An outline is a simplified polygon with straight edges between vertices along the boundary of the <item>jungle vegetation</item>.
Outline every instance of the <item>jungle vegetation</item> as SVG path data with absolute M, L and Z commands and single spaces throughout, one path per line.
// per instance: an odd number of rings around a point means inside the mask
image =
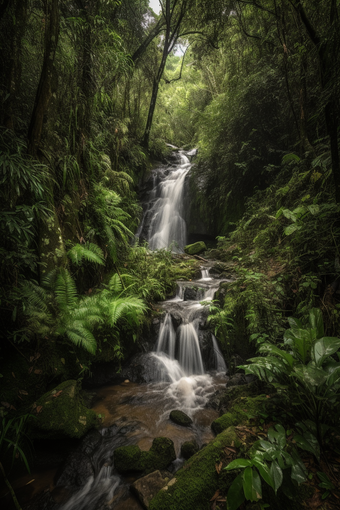
M 289 348 L 282 338 L 293 316 L 299 330 L 311 331 L 310 313 L 321 314 L 326 337 L 339 337 L 340 317 L 339 283 L 340 195 L 339 125 L 340 119 L 340 0 L 161 0 L 160 14 L 154 14 L 147 0 L 0 0 L 0 214 L 1 414 L 9 420 L 29 413 L 33 403 L 49 384 L 89 373 L 92 363 L 103 359 L 115 360 L 117 367 L 133 352 L 147 329 L 154 303 L 170 294 L 176 277 L 190 278 L 195 269 L 186 263 L 176 264 L 168 250 L 152 253 L 132 241 L 141 216 L 137 191 L 155 161 L 164 159 L 170 151 L 166 143 L 199 150 L 191 178 L 192 196 L 217 240 L 210 254 L 228 264 L 237 277 L 221 306 L 212 307 L 210 318 L 225 354 L 229 356 L 240 339 L 260 354 L 251 370 L 261 372 L 261 359 Z M 19 374 L 22 358 L 35 367 L 22 386 Z M 335 388 L 324 399 L 339 403 Z M 318 422 L 317 435 L 321 441 L 322 430 Z M 280 376 L 289 380 L 288 368 Z

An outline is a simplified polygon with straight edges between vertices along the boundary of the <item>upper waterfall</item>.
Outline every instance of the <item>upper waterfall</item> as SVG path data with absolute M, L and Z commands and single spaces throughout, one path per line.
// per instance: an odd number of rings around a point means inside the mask
M 144 238 L 148 241 L 150 250 L 154 250 L 164 248 L 169 248 L 175 252 L 183 252 L 184 248 L 187 243 L 187 235 L 186 222 L 184 216 L 184 191 L 185 179 L 191 167 L 189 159 L 182 150 L 179 153 L 179 161 L 176 165 L 160 166 L 154 170 L 152 178 L 152 188 L 148 193 L 148 203 L 146 204 L 142 221 L 137 233 L 137 237 Z

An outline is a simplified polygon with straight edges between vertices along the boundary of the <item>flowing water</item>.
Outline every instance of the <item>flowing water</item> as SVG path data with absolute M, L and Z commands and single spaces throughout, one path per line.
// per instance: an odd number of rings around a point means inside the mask
M 181 150 L 178 155 L 179 161 L 174 165 L 161 165 L 154 170 L 151 178 L 152 188 L 146 194 L 144 202 L 144 212 L 142 221 L 136 235 L 139 238 L 147 240 L 151 250 L 166 248 L 170 248 L 175 252 L 183 252 L 187 237 L 184 209 L 184 186 L 186 177 L 191 168 L 191 164 L 187 155 Z
M 105 508 L 114 508 L 118 510 L 130 510 L 141 508 L 129 493 L 129 484 L 134 480 L 118 475 L 112 463 L 113 451 L 121 445 L 137 444 L 143 451 L 150 448 L 155 437 L 166 436 L 173 440 L 178 459 L 168 468 L 176 471 L 184 462 L 180 455 L 180 449 L 183 442 L 194 439 L 202 446 L 212 439 L 211 423 L 217 416 L 217 412 L 207 405 L 214 393 L 226 384 L 226 365 L 215 338 L 205 325 L 208 309 L 206 303 L 212 300 L 221 281 L 210 277 L 209 267 L 203 267 L 200 280 L 188 282 L 179 281 L 176 296 L 169 300 L 159 304 L 164 309 L 164 317 L 154 349 L 144 356 L 155 365 L 152 382 L 144 384 L 126 381 L 120 385 L 105 387 L 98 391 L 94 410 L 105 417 L 100 442 L 91 460 L 95 473 L 80 490 L 71 486 L 67 501 L 54 506 L 52 510 L 101 510 Z M 152 199 L 145 213 L 141 230 L 148 224 L 147 235 L 151 249 L 173 246 L 178 251 L 182 250 L 186 241 L 186 230 L 183 215 L 183 193 L 185 176 L 190 169 L 189 159 L 182 152 L 178 166 L 162 168 L 153 176 L 154 186 L 150 194 Z M 182 427 L 169 420 L 170 411 L 175 409 L 184 411 L 194 421 L 190 427 Z

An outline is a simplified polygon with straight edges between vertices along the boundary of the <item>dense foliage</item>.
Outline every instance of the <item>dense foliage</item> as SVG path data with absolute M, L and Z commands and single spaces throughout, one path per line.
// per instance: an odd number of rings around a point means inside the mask
M 259 352 L 248 369 L 270 382 L 286 385 L 286 399 L 305 398 L 314 401 L 314 392 L 324 403 L 320 413 L 311 405 L 303 418 L 316 421 L 316 435 L 322 443 L 321 425 L 333 426 L 338 414 L 329 419 L 329 410 L 339 393 L 328 386 L 337 379 L 330 372 L 337 348 L 327 348 L 327 338 L 337 337 L 340 323 L 339 280 L 340 204 L 339 122 L 340 114 L 340 8 L 338 0 L 161 0 L 161 13 L 154 14 L 147 0 L 12 0 L 0 0 L 0 250 L 1 375 L 9 388 L 13 360 L 30 360 L 41 380 L 38 386 L 28 377 L 29 396 L 24 403 L 17 384 L 1 394 L 6 406 L 0 408 L 8 423 L 20 423 L 20 437 L 25 418 L 11 418 L 19 408 L 26 414 L 48 384 L 89 374 L 93 361 L 114 360 L 118 371 L 124 358 L 130 355 L 148 326 L 153 303 L 171 294 L 176 277 L 191 278 L 196 268 L 190 262 L 176 261 L 166 249 L 153 253 L 133 242 L 141 211 L 137 199 L 137 189 L 155 161 L 168 155 L 167 143 L 199 150 L 190 179 L 191 197 L 218 245 L 204 256 L 220 258 L 237 277 L 224 297 L 212 305 L 209 319 L 228 359 L 242 345 L 244 358 Z M 307 322 L 310 312 L 323 316 L 324 331 L 311 338 L 303 360 L 297 343 L 315 327 Z M 311 362 L 328 375 L 307 389 L 306 377 Z M 315 358 L 321 337 L 328 358 Z M 291 336 L 287 332 L 287 319 L 295 316 Z M 15 435 L 1 439 L 12 446 Z

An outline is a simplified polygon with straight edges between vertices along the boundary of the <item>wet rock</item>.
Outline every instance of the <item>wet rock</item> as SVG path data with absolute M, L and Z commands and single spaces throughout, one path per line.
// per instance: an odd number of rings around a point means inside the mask
M 157 470 L 139 479 L 130 486 L 131 491 L 135 494 L 145 509 L 149 509 L 149 504 L 152 498 L 169 482 L 172 477 L 170 473 Z
M 197 287 L 191 286 L 193 287 L 186 287 L 184 291 L 184 295 L 183 297 L 184 301 L 194 301 L 198 300 L 198 298 L 199 288 Z
M 134 471 L 141 471 L 150 472 L 159 469 L 165 469 L 170 463 L 176 459 L 176 455 L 173 442 L 171 439 L 164 437 L 154 438 L 150 451 L 141 451 L 137 445 L 121 446 L 114 451 L 114 465 L 118 472 L 123 473 Z
M 177 424 L 185 427 L 190 426 L 193 422 L 191 418 L 182 411 L 180 410 L 175 410 L 171 411 L 170 416 L 169 416 L 172 421 Z
M 188 441 L 184 442 L 181 446 L 181 454 L 185 459 L 189 459 L 191 457 L 196 453 L 199 451 L 199 446 L 195 439 L 191 441 Z
M 41 410 L 31 422 L 33 429 L 33 437 L 47 438 L 50 437 L 61 437 L 66 436 L 78 438 L 82 437 L 91 428 L 95 426 L 97 419 L 96 413 L 86 407 L 80 394 L 80 381 L 70 380 L 62 383 L 53 390 L 46 393 L 37 401 L 37 409 Z
M 102 436 L 96 429 L 88 433 L 77 448 L 77 449 L 70 453 L 61 467 L 57 472 L 55 479 L 55 486 L 83 486 L 89 477 L 94 475 L 94 468 L 91 460 L 91 456 L 101 443 L 102 441 Z
M 195 243 L 190 245 L 185 246 L 184 250 L 186 254 L 193 255 L 199 254 L 203 252 L 207 249 L 206 245 L 203 241 L 199 241 Z
M 129 363 L 129 364 L 122 369 L 121 373 L 123 380 L 128 379 L 132 382 L 139 383 L 146 383 L 158 381 L 162 380 L 162 378 L 166 376 L 163 365 L 154 357 L 152 353 L 145 353 L 141 354 L 136 354 Z
M 79 451 L 72 453 L 66 461 L 66 464 L 63 470 L 61 475 L 58 479 L 56 483 L 57 486 L 77 486 L 81 487 L 85 485 L 86 482 L 90 476 L 94 476 L 94 469 L 92 463 L 90 459 L 86 454 Z
M 229 379 L 226 385 L 228 387 L 246 385 L 251 383 L 257 380 L 257 378 L 255 375 L 251 375 L 251 374 L 246 375 L 242 373 L 236 373 Z

